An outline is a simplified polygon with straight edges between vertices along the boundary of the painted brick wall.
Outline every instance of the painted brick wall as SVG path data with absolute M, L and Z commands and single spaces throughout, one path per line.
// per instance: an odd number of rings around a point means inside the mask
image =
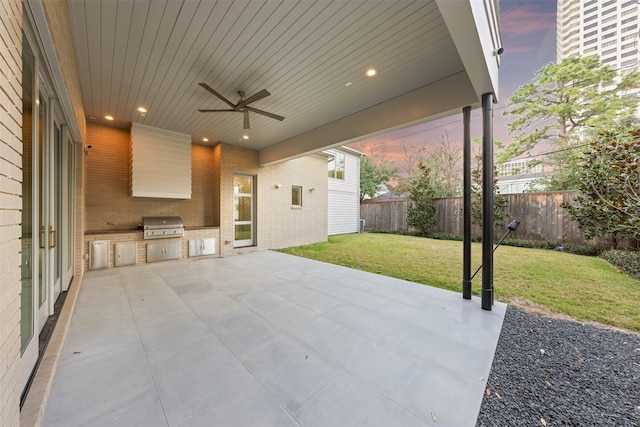
M 20 0 L 3 0 L 0 4 L 0 68 L 0 166 L 0 425 L 11 427 L 19 425 L 19 394 L 18 386 L 19 376 L 20 338 L 20 250 L 21 221 L 22 143 L 21 129 L 22 117 L 22 65 L 21 54 L 22 4 Z
M 309 156 L 263 167 L 259 166 L 259 156 L 257 151 L 239 147 L 221 144 L 220 206 L 221 217 L 220 226 L 221 253 L 237 253 L 260 249 L 274 249 L 323 241 L 327 240 L 327 192 L 328 182 L 326 172 L 326 155 Z M 233 242 L 233 175 L 236 173 L 251 175 L 255 177 L 256 192 L 255 196 L 256 210 L 256 246 L 251 248 L 233 249 L 232 244 L 225 241 Z M 303 205 L 301 209 L 291 207 L 291 189 L 294 185 L 303 187 Z M 281 188 L 275 188 L 276 184 L 280 184 Z
M 213 148 L 196 145 L 192 145 L 192 198 L 188 200 L 137 198 L 130 197 L 130 137 L 129 130 L 91 123 L 87 123 L 87 144 L 91 145 L 88 156 L 83 156 L 86 169 L 85 194 L 85 230 L 120 230 L 135 229 L 142 221 L 142 216 L 180 216 L 187 227 L 215 226 L 214 220 L 212 195 L 214 183 L 213 174 Z

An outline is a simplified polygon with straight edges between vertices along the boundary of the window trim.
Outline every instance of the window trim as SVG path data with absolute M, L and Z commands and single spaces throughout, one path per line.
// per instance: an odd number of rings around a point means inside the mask
M 301 186 L 296 185 L 292 185 L 291 190 L 291 205 L 292 209 L 301 209 L 303 206 L 303 190 L 302 192 L 303 187 Z M 299 204 L 294 203 L 295 199 L 295 195 L 296 191 L 298 194 Z

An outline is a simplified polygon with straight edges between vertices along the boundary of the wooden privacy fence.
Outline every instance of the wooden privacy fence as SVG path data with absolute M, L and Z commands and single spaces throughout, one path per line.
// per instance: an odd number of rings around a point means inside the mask
M 599 249 L 608 249 L 613 245 L 606 239 L 586 240 L 561 204 L 565 201 L 572 201 L 577 193 L 573 191 L 562 191 L 564 192 L 504 194 L 508 202 L 505 208 L 505 220 L 507 224 L 514 219 L 520 221 L 520 226 L 517 231 L 510 233 L 509 238 L 528 240 L 546 240 L 565 244 L 572 243 L 593 246 Z M 389 231 L 412 232 L 418 231 L 407 224 L 408 196 L 364 200 L 361 204 L 361 218 L 365 220 L 365 231 Z M 431 231 L 463 236 L 463 197 L 437 199 L 438 224 Z M 472 229 L 472 236 L 481 236 L 481 226 L 473 224 Z M 504 229 L 496 226 L 496 237 L 503 235 L 506 230 L 506 225 Z

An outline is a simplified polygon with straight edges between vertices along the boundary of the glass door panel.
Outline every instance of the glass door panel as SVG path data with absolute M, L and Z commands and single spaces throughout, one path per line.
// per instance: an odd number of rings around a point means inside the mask
M 39 110 L 38 121 L 37 155 L 38 161 L 37 184 L 39 197 L 38 210 L 39 242 L 38 249 L 38 301 L 39 305 L 38 314 L 38 333 L 44 324 L 49 313 L 48 300 L 49 290 L 47 284 L 47 240 L 48 232 L 47 209 L 49 193 L 46 188 L 50 181 L 46 179 L 49 171 L 49 166 L 45 162 L 45 149 L 47 142 L 48 102 L 43 94 L 40 94 L 39 99 L 38 112 Z
M 37 157 L 34 152 L 33 136 L 36 131 L 37 105 L 35 101 L 36 87 L 36 67 L 35 56 L 25 35 L 23 33 L 22 54 L 22 97 L 23 101 L 22 120 L 22 138 L 23 142 L 22 165 L 22 202 L 21 225 L 21 289 L 20 328 L 21 338 L 20 381 L 19 385 L 21 391 L 25 387 L 38 358 L 38 337 L 36 333 L 37 309 L 37 288 L 34 278 L 40 275 L 38 265 L 35 261 L 36 255 L 36 249 L 39 245 L 38 221 L 36 215 L 38 194 L 35 176 L 37 171 Z
M 34 55 L 25 39 L 23 37 L 23 73 L 22 77 L 23 87 L 23 98 L 22 137 L 24 143 L 22 159 L 22 171 L 23 175 L 22 188 L 21 249 L 21 354 L 24 354 L 34 334 L 35 329 L 34 314 L 33 251 L 34 238 L 33 233 L 33 154 L 32 145 L 28 142 L 32 140 L 34 104 L 33 96 L 34 92 Z
M 59 242 L 59 233 L 61 229 L 62 207 L 62 175 L 63 171 L 62 152 L 62 131 L 58 119 L 53 122 L 53 134 L 50 159 L 49 163 L 51 166 L 49 175 L 52 188 L 49 188 L 50 198 L 49 208 L 48 239 L 49 257 L 51 264 L 51 269 L 52 297 L 50 301 L 50 314 L 53 314 L 53 305 L 61 291 L 61 282 L 62 260 Z
M 253 204 L 253 176 L 248 176 L 236 175 L 234 178 L 234 247 L 253 246 L 253 213 L 254 209 Z

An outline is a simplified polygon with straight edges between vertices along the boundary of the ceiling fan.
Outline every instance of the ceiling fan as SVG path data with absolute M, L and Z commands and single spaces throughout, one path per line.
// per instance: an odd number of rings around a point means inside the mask
M 237 92 L 240 97 L 240 101 L 238 103 L 234 104 L 205 83 L 199 83 L 199 85 L 226 103 L 231 108 L 227 109 L 199 109 L 200 112 L 239 112 L 244 113 L 244 129 L 250 129 L 249 114 L 250 111 L 256 113 L 281 121 L 285 118 L 282 116 L 278 115 L 248 106 L 248 104 L 255 102 L 270 95 L 270 92 L 264 89 L 249 97 L 244 100 L 245 94 L 242 90 Z

